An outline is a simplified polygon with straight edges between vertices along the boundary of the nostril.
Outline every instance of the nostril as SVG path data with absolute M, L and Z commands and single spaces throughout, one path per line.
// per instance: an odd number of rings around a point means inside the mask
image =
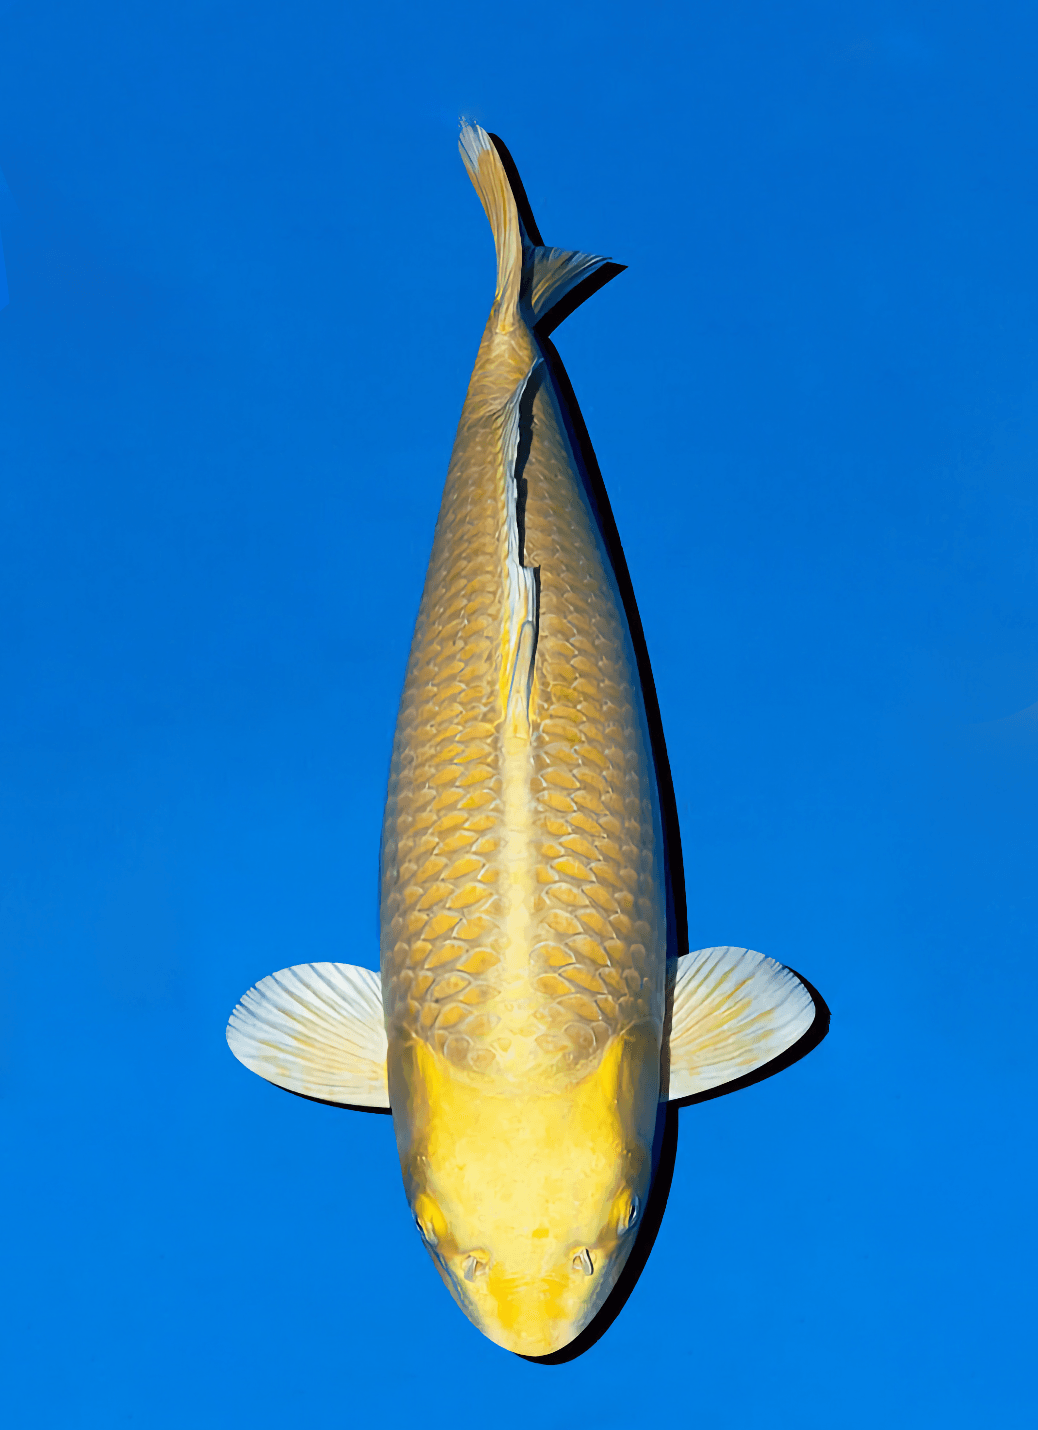
M 640 1209 L 640 1202 L 638 1196 L 632 1196 L 629 1212 L 623 1230 L 626 1231 L 631 1229 L 637 1219 Z
M 582 1271 L 589 1276 L 593 1275 L 594 1267 L 590 1253 L 587 1248 L 583 1248 L 578 1254 L 573 1257 L 572 1265 L 574 1269 Z
M 475 1254 L 470 1254 L 465 1259 L 463 1266 L 463 1273 L 466 1280 L 472 1282 L 478 1277 L 485 1275 L 487 1271 L 487 1263 L 486 1259 Z

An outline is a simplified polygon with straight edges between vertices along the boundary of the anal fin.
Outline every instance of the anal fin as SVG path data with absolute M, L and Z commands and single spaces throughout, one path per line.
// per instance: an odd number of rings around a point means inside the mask
M 663 1053 L 661 1100 L 683 1099 L 746 1076 L 764 1066 L 794 1045 L 810 1029 L 815 1017 L 815 1003 L 807 987 L 791 970 L 755 951 L 727 946 L 700 950 L 668 962 L 669 1039 Z
M 269 1082 L 306 1097 L 343 1106 L 389 1111 L 386 1066 L 387 1045 L 379 974 L 366 968 L 340 963 L 324 962 L 294 966 L 269 975 L 247 991 L 232 1012 L 225 1035 L 232 1052 L 244 1065 Z

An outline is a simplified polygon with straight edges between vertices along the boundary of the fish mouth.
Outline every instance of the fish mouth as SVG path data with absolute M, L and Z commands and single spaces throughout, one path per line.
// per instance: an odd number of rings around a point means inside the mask
M 486 1336 L 502 1348 L 520 1357 L 536 1360 L 554 1354 L 569 1345 L 580 1333 L 583 1328 L 583 1324 L 576 1324 L 552 1334 L 525 1334 L 503 1331 L 499 1328 L 479 1327 Z
M 589 1296 L 576 1298 L 568 1286 L 564 1292 L 553 1277 L 546 1282 L 517 1282 L 509 1278 L 479 1277 L 474 1285 L 467 1285 L 452 1274 L 444 1277 L 457 1304 L 474 1326 L 491 1341 L 513 1354 L 526 1358 L 539 1359 L 562 1350 L 578 1337 L 594 1317 L 615 1280 L 607 1271 Z
M 485 1336 L 503 1349 L 521 1357 L 536 1359 L 554 1354 L 568 1345 L 580 1334 L 589 1317 L 579 1316 L 570 1323 L 554 1319 L 537 1324 L 537 1317 L 531 1317 L 522 1324 L 505 1325 L 494 1316 L 474 1315 L 469 1312 L 469 1317 Z

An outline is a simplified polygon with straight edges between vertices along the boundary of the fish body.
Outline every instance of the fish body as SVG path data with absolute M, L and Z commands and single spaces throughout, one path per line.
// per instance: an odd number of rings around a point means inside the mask
M 659 1087 L 666 965 L 666 915 L 659 801 L 642 692 L 624 605 L 569 434 L 561 398 L 536 335 L 532 290 L 540 248 L 525 236 L 502 158 L 484 131 L 466 128 L 460 148 L 498 239 L 499 284 L 469 386 L 450 463 L 400 707 L 383 832 L 381 972 L 388 1042 L 389 1090 L 405 1182 L 415 1213 L 445 1281 L 467 1314 L 496 1341 L 529 1355 L 545 1355 L 576 1334 L 615 1281 L 648 1193 Z
M 658 773 L 639 661 L 600 508 L 575 436 L 580 417 L 544 331 L 618 268 L 601 257 L 543 246 L 506 151 L 479 127 L 464 125 L 460 151 L 492 227 L 497 255 L 496 291 L 457 429 L 411 650 L 394 741 L 381 847 L 381 974 L 342 962 L 299 965 L 261 979 L 234 1008 L 226 1035 L 236 1057 L 262 1076 L 297 1093 L 345 1106 L 391 1110 L 406 1195 L 416 1225 L 449 1291 L 473 1324 L 499 1345 L 530 1358 L 551 1355 L 573 1342 L 601 1308 L 634 1247 L 651 1189 L 659 1104 L 741 1081 L 809 1037 L 817 1005 L 798 975 L 744 948 L 675 949 L 674 871 L 681 854 L 665 838 Z

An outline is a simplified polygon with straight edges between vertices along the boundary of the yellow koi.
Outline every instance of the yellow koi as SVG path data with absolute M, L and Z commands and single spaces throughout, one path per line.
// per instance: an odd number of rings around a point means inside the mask
M 803 1039 L 816 1014 L 812 995 L 796 975 L 751 950 L 725 947 L 671 955 L 675 850 L 667 845 L 639 656 L 610 547 L 610 528 L 581 455 L 578 414 L 546 331 L 619 268 L 606 258 L 543 246 L 506 149 L 479 127 L 463 125 L 460 152 L 490 222 L 497 252 L 497 286 L 458 427 L 412 645 L 392 756 L 381 855 L 381 977 L 353 965 L 320 962 L 282 970 L 251 988 L 231 1015 L 227 1039 L 240 1061 L 283 1088 L 345 1106 L 391 1109 L 407 1198 L 421 1236 L 456 1303 L 485 1335 L 515 1353 L 542 1358 L 570 1344 L 602 1308 L 633 1248 L 650 1192 L 660 1106 L 745 1077 Z

